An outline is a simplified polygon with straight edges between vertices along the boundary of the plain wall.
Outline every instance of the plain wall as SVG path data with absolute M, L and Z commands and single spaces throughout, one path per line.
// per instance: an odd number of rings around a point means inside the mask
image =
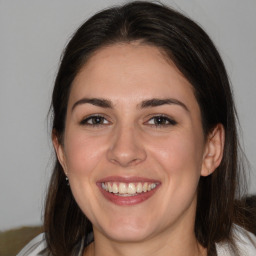
M 77 27 L 90 16 L 101 9 L 125 1 L 103 0 L 78 0 L 74 1 L 62 0 L 55 1 L 47 0 L 36 1 L 32 0 L 0 0 L 0 126 L 0 230 L 25 225 L 40 224 L 45 194 L 52 167 L 52 149 L 47 121 L 47 115 L 50 103 L 51 93 L 61 53 L 68 40 Z M 256 125 L 256 27 L 256 0 L 217 0 L 213 1 L 197 0 L 167 0 L 162 2 L 181 10 L 200 24 L 209 34 L 217 46 L 223 58 L 233 85 L 236 103 L 243 133 L 243 144 L 247 155 L 252 167 L 250 193 L 256 193 L 256 156 L 256 137 L 255 133 Z

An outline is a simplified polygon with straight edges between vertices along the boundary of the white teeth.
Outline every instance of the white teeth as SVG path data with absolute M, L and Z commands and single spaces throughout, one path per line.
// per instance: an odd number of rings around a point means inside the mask
M 116 183 L 113 183 L 112 189 L 113 193 L 118 193 L 118 187 Z
M 136 183 L 128 183 L 119 182 L 121 183 L 113 182 L 104 182 L 106 183 L 102 183 L 101 186 L 104 190 L 121 196 L 129 196 L 138 194 L 143 192 L 147 192 L 152 190 L 156 188 L 157 187 L 157 183 L 150 183 L 146 182 L 144 183 L 140 182 Z
M 126 194 L 127 192 L 127 188 L 125 183 L 119 183 L 119 194 Z
M 136 188 L 134 183 L 129 183 L 127 192 L 129 193 L 127 194 L 135 194 L 136 192 Z
M 148 187 L 148 191 L 149 191 L 155 188 L 156 186 L 156 184 L 154 183 L 150 184 Z
M 144 183 L 142 188 L 143 190 L 143 192 L 147 192 L 148 187 L 148 183 L 146 183 L 148 182 Z
M 156 188 L 156 184 L 154 183 L 153 182 L 150 186 L 152 190 L 153 189 Z
M 112 188 L 110 183 L 107 183 L 108 187 L 108 191 L 111 192 L 112 192 Z
M 140 183 L 137 184 L 136 192 L 138 193 L 142 193 L 142 184 Z

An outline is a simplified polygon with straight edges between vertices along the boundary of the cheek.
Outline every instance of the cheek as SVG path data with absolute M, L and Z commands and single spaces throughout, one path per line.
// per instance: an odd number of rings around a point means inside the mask
M 99 170 L 99 166 L 104 158 L 103 154 L 104 148 L 104 140 L 102 137 L 86 136 L 85 137 L 84 133 L 76 130 L 76 132 L 68 133 L 68 131 L 66 136 L 65 145 L 66 163 L 68 170 L 69 181 L 71 190 L 74 197 L 77 203 L 85 215 L 90 219 L 94 219 L 94 213 L 97 212 L 97 205 L 95 202 L 99 201 L 95 192 L 95 173 Z
M 65 150 L 68 170 L 71 175 L 86 175 L 92 172 L 97 166 L 103 158 L 104 145 L 104 141 L 99 138 L 91 136 L 91 137 L 86 136 L 82 133 L 76 132 L 74 136 L 67 136 L 67 138 L 65 146 Z
M 171 207 L 173 212 L 172 206 L 170 206 L 170 201 L 174 205 L 178 206 L 176 210 L 187 207 L 194 198 L 196 193 L 201 171 L 202 161 L 202 144 L 196 140 L 198 138 L 189 132 L 188 133 L 176 134 L 161 141 L 161 143 L 155 145 L 153 154 L 159 168 L 164 175 L 164 181 L 163 185 L 166 191 L 165 195 L 164 204 L 167 208 Z
M 177 133 L 162 139 L 157 138 L 151 146 L 151 151 L 158 160 L 159 163 L 163 165 L 164 169 L 171 173 L 186 171 L 196 169 L 200 168 L 202 159 L 203 145 L 201 142 L 201 139 L 199 139 L 194 135 L 190 132 L 186 133 Z

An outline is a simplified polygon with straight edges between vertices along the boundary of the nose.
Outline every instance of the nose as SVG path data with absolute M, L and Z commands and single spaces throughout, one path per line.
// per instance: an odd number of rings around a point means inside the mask
M 138 131 L 133 127 L 128 127 L 124 128 L 121 128 L 117 130 L 119 131 L 115 131 L 115 134 L 112 139 L 111 144 L 111 145 L 108 150 L 107 155 L 108 160 L 123 167 L 127 167 L 136 165 L 144 161 L 147 157 L 141 137 Z

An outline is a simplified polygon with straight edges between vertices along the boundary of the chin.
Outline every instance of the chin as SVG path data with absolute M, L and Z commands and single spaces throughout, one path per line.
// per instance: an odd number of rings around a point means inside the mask
M 130 220 L 129 222 L 129 219 L 123 222 L 121 221 L 115 221 L 115 224 L 111 223 L 108 227 L 104 227 L 102 230 L 104 235 L 112 240 L 118 241 L 121 242 L 137 242 L 142 241 L 146 239 L 151 236 L 152 232 L 152 228 L 150 228 L 147 224 L 140 220 Z

